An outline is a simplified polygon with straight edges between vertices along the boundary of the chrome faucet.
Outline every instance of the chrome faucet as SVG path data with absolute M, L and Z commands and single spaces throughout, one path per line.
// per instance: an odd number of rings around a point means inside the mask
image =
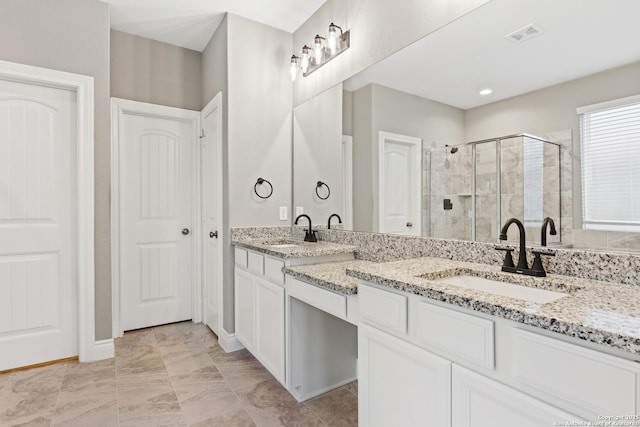
M 554 252 L 547 252 L 533 251 L 534 255 L 533 267 L 529 268 L 526 256 L 526 238 L 524 225 L 517 218 L 510 218 L 504 225 L 501 230 L 499 240 L 507 240 L 507 231 L 510 225 L 515 223 L 518 227 L 519 231 L 519 253 L 518 266 L 514 266 L 511 254 L 513 248 L 495 248 L 506 252 L 502 268 L 502 271 L 534 276 L 541 277 L 546 277 L 546 272 L 542 263 L 541 256 L 555 256 Z M 552 235 L 555 227 L 551 218 L 545 218 L 544 224 L 550 221 L 552 225 Z
M 309 242 L 317 242 L 317 238 L 315 234 L 316 233 L 312 228 L 312 223 L 311 219 L 308 215 L 304 214 L 301 214 L 296 217 L 294 224 L 297 225 L 299 220 L 303 217 L 307 219 L 309 224 L 309 228 L 305 232 L 305 234 L 304 241 Z
M 331 220 L 334 216 L 335 217 L 338 219 L 338 223 L 342 224 L 342 221 L 339 215 L 335 213 L 331 215 L 330 216 L 328 219 L 327 229 L 331 229 Z
M 549 235 L 557 235 L 557 233 L 553 219 L 550 217 L 546 217 L 543 221 L 541 229 L 541 246 L 547 246 L 547 226 L 551 226 L 550 227 Z

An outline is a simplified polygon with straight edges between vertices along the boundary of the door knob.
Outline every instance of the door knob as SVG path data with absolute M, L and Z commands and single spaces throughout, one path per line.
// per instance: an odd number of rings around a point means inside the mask
M 181 232 L 182 234 L 186 236 L 187 235 L 191 232 L 190 231 L 188 228 L 183 228 Z
M 406 225 L 408 227 L 412 227 L 413 226 L 412 222 L 407 222 Z
M 209 235 L 210 238 L 218 238 L 218 232 L 216 231 L 214 232 L 210 232 Z

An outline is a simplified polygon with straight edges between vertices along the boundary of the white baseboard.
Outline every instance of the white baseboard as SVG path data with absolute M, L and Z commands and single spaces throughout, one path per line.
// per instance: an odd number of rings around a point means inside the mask
M 96 341 L 94 344 L 92 361 L 96 361 L 113 358 L 115 355 L 115 348 L 113 339 L 107 339 L 105 340 Z
M 220 345 L 227 353 L 234 352 L 240 350 L 245 348 L 238 340 L 235 336 L 235 334 L 230 334 L 223 328 L 219 337 L 218 336 L 218 341 Z

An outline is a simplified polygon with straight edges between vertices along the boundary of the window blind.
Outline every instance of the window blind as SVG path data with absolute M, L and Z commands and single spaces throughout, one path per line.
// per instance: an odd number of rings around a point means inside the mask
M 579 108 L 580 122 L 582 165 L 582 188 L 583 228 L 594 230 L 625 231 L 640 232 L 640 95 L 606 103 Z

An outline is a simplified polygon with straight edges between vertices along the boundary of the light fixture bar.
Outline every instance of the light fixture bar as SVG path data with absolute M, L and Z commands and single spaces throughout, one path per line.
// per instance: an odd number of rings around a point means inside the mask
M 318 69 L 338 56 L 345 51 L 350 47 L 350 31 L 345 31 L 337 38 L 336 43 L 335 53 L 332 54 L 330 49 L 326 45 L 322 49 L 323 54 L 321 60 L 318 64 L 314 61 L 310 61 L 309 67 L 307 71 L 302 74 L 305 78 Z
M 311 47 L 305 44 L 302 49 L 300 56 L 295 54 L 291 57 L 290 72 L 292 81 L 295 81 L 299 71 L 300 71 L 303 77 L 306 77 L 318 69 L 338 56 L 350 47 L 350 31 L 343 31 L 342 27 L 336 25 L 332 22 L 329 26 L 326 38 L 320 35 L 315 36 Z

